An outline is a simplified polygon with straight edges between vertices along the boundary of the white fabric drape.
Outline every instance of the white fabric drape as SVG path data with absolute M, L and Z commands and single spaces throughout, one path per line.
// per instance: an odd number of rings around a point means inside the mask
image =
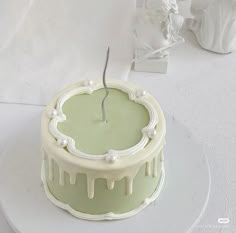
M 129 71 L 132 58 L 132 26 L 133 14 L 135 10 L 135 0 L 69 0 L 0 0 L 0 102 L 10 102 L 40 104 L 45 104 L 52 96 L 57 91 L 66 85 L 85 78 L 99 78 L 101 77 L 105 59 L 107 46 L 110 45 L 111 49 L 111 56 L 109 64 L 108 73 L 109 78 L 122 78 Z

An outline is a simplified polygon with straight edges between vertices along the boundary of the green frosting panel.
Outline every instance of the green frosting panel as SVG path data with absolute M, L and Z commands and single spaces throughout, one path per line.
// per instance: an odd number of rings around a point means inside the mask
M 145 164 L 141 167 L 134 179 L 133 184 L 133 193 L 129 195 L 126 194 L 126 179 L 124 178 L 121 180 L 115 182 L 114 190 L 108 190 L 106 180 L 99 178 L 95 180 L 95 194 L 93 199 L 88 199 L 87 186 L 87 176 L 84 174 L 77 174 L 76 184 L 74 185 L 70 184 L 69 179 L 69 175 L 65 172 L 65 182 L 64 186 L 59 185 L 59 170 L 57 164 L 53 161 L 53 173 L 54 177 L 53 181 L 49 181 L 48 176 L 48 162 L 46 159 L 45 164 L 46 176 L 48 187 L 52 195 L 58 200 L 62 202 L 70 205 L 73 209 L 83 213 L 94 214 L 102 214 L 110 212 L 117 214 L 125 213 L 137 208 L 142 204 L 144 200 L 152 195 L 158 186 L 160 180 L 161 172 L 161 163 L 159 155 L 157 164 L 158 168 L 157 170 L 158 172 L 157 177 L 150 176 L 146 176 L 145 171 Z M 153 163 L 152 165 L 152 172 L 153 170 Z
M 66 121 L 58 124 L 58 130 L 65 135 L 69 136 L 74 139 L 76 148 L 83 152 L 90 154 L 106 154 L 110 149 L 119 150 L 123 150 L 135 146 L 142 139 L 142 129 L 147 126 L 150 120 L 148 110 L 142 105 L 134 102 L 130 100 L 128 94 L 120 90 L 110 88 L 109 90 L 110 94 L 106 100 L 105 105 L 107 119 L 107 123 L 103 122 L 102 119 L 101 102 L 105 95 L 105 91 L 103 88 L 93 92 L 92 94 L 80 94 L 73 96 L 64 103 L 62 111 L 66 116 Z

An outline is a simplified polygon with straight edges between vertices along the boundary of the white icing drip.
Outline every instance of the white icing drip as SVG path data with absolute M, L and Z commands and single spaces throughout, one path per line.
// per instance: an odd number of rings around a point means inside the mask
M 133 192 L 133 177 L 126 177 L 126 193 L 127 195 L 131 195 Z
M 41 172 L 41 179 L 43 183 L 46 194 L 49 200 L 57 206 L 67 211 L 73 215 L 74 216 L 78 218 L 89 220 L 94 220 L 96 221 L 103 220 L 124 219 L 130 217 L 131 217 L 137 214 L 141 211 L 148 205 L 154 201 L 155 201 L 157 197 L 158 197 L 163 186 L 165 177 L 165 171 L 163 162 L 162 165 L 160 181 L 159 185 L 151 197 L 145 199 L 143 203 L 138 207 L 128 212 L 120 214 L 115 214 L 111 212 L 110 213 L 93 215 L 80 212 L 75 210 L 69 205 L 57 200 L 50 192 L 46 181 L 44 170 L 44 160 L 43 162 Z
M 110 190 L 114 189 L 114 187 L 115 181 L 113 180 L 107 180 L 107 186 L 108 190 Z
M 52 158 L 48 158 L 48 166 L 49 180 L 52 181 L 53 179 L 53 159 Z
M 46 160 L 46 154 L 44 150 L 42 148 L 42 160 Z
M 163 162 L 164 160 L 164 154 L 163 149 L 161 152 L 160 161 Z
M 144 204 L 149 205 L 150 203 L 150 202 L 149 198 L 146 198 L 143 202 Z
M 155 156 L 153 160 L 153 177 L 157 177 L 158 173 L 158 169 L 157 164 L 158 160 L 157 157 L 159 156 Z
M 47 153 L 48 162 L 49 166 L 49 180 L 52 181 L 54 176 L 53 172 L 53 163 L 56 161 L 57 164 L 59 169 L 59 183 L 62 187 L 65 183 L 65 173 L 66 171 L 69 175 L 69 180 L 71 185 L 75 185 L 76 181 L 76 177 L 79 172 L 79 169 L 81 170 L 80 172 L 86 174 L 87 178 L 87 189 L 88 197 L 89 199 L 93 199 L 94 195 L 94 184 L 96 179 L 98 178 L 102 178 L 106 179 L 107 183 L 107 187 L 109 191 L 110 190 L 114 189 L 114 184 L 116 180 L 120 180 L 125 177 L 126 181 L 126 194 L 128 195 L 132 194 L 133 190 L 133 180 L 136 175 L 141 167 L 142 167 L 142 163 L 141 165 L 137 167 L 135 166 L 134 168 L 126 170 L 125 173 L 120 173 L 119 176 L 113 177 L 109 177 L 106 173 L 106 178 L 105 176 L 98 173 L 89 172 L 89 170 L 81 168 L 81 167 L 76 169 L 71 167 L 65 166 L 57 160 L 57 161 L 50 156 Z M 160 161 L 163 154 L 163 148 L 161 148 L 157 154 L 159 155 L 157 156 L 156 157 L 156 153 L 150 156 L 148 161 L 144 162 L 145 166 L 145 174 L 148 176 L 153 175 L 151 176 L 156 177 L 158 174 L 158 169 L 157 165 L 158 161 Z M 151 170 L 151 168 L 153 164 L 153 174 Z M 152 159 L 150 162 L 150 158 Z M 159 157 L 160 154 L 160 159 Z
M 94 197 L 94 189 L 95 179 L 92 177 L 88 175 L 87 176 L 87 187 L 88 197 L 89 199 L 93 199 Z
M 72 185 L 76 184 L 76 173 L 71 173 L 69 174 L 70 178 L 70 184 L 72 184 Z
M 63 186 L 65 185 L 65 173 L 63 169 L 59 168 L 59 183 L 62 187 Z
M 146 168 L 145 172 L 146 176 L 150 176 L 151 174 L 151 162 L 147 161 L 149 162 L 146 162 Z
M 76 148 L 74 139 L 60 132 L 57 127 L 58 123 L 66 120 L 66 117 L 63 112 L 63 106 L 66 101 L 74 95 L 81 94 L 85 93 L 90 94 L 94 91 L 103 88 L 102 82 L 98 82 L 93 84 L 93 89 L 88 86 L 86 87 L 82 86 L 75 88 L 61 96 L 57 102 L 57 110 L 58 114 L 53 117 L 49 124 L 49 129 L 53 136 L 60 142 L 66 141 L 65 147 L 67 146 L 68 151 L 76 156 L 92 160 L 93 159 L 98 160 L 105 159 L 108 155 L 108 153 L 101 155 L 93 155 L 83 152 Z M 148 99 L 149 95 L 147 93 L 143 96 L 136 97 L 136 92 L 137 92 L 136 88 L 132 88 L 126 85 L 122 84 L 118 81 L 113 81 L 108 84 L 110 88 L 116 88 L 121 90 L 125 92 L 129 95 L 130 100 L 145 106 L 149 113 L 150 117 L 150 121 L 147 127 L 143 128 L 146 130 L 151 130 L 155 128 L 158 123 L 158 115 L 155 110 L 154 106 L 150 103 Z M 125 156 L 129 156 L 133 155 L 144 148 L 148 144 L 149 140 L 149 136 L 145 133 L 144 133 L 139 143 L 132 147 L 124 150 L 112 150 L 116 153 L 121 157 Z

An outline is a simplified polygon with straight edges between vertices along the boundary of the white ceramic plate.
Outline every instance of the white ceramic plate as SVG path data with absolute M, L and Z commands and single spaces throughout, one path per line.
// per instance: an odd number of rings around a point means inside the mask
M 167 145 L 165 151 L 165 164 L 166 176 L 163 188 L 158 199 L 139 214 L 131 218 L 123 220 L 98 222 L 94 222 L 77 219 L 73 217 L 68 213 L 55 206 L 46 198 L 43 187 L 40 180 L 41 158 L 40 151 L 40 134 L 39 117 L 30 120 L 26 118 L 28 127 L 20 130 L 16 136 L 12 140 L 9 147 L 5 148 L 0 165 L 0 199 L 2 208 L 10 225 L 18 233 L 66 233 L 64 232 L 76 233 L 80 232 L 87 233 L 114 233 L 118 232 L 133 233 L 154 233 L 158 232 L 173 233 L 180 232 L 178 233 L 190 232 L 193 226 L 197 223 L 204 211 L 208 201 L 210 190 L 210 173 L 208 164 L 201 145 L 198 145 L 187 130 L 170 116 L 166 114 L 167 122 Z

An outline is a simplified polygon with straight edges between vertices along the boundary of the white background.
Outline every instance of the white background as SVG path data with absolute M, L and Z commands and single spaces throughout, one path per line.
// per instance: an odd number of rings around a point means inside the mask
M 107 73 L 115 79 L 126 73 L 130 67 L 132 53 L 132 24 L 135 7 L 135 0 L 101 0 L 97 1 L 91 0 L 71 0 L 69 1 L 63 0 L 20 0 L 0 0 L 0 102 L 11 102 L 41 104 L 46 104 L 48 101 L 57 90 L 70 83 L 76 82 L 91 73 L 96 72 L 98 77 L 102 74 L 108 44 L 111 48 L 110 65 Z
M 216 233 L 220 232 L 227 233 L 234 233 L 236 230 L 236 177 L 235 173 L 236 155 L 236 81 L 236 53 L 225 55 L 220 55 L 208 52 L 203 50 L 199 47 L 191 33 L 185 33 L 186 43 L 174 49 L 171 58 L 168 75 L 151 74 L 141 73 L 132 73 L 129 80 L 140 85 L 145 89 L 152 93 L 159 101 L 164 110 L 174 115 L 176 119 L 181 122 L 190 129 L 192 133 L 199 141 L 205 145 L 205 154 L 215 155 L 208 157 L 212 175 L 212 190 L 209 203 L 201 221 L 195 229 L 193 233 Z M 17 126 L 18 122 L 11 123 L 10 119 L 14 110 L 21 107 L 16 105 L 10 105 L 0 104 L 1 114 L 0 128 L 2 133 L 0 137 L 0 151 L 4 151 L 4 143 L 14 131 Z M 216 220 L 221 217 L 228 217 L 232 222 L 222 230 Z M 7 226 L 2 216 L 0 218 L 0 233 L 11 232 Z M 27 111 L 21 113 L 23 119 Z
M 215 155 L 208 157 L 212 175 L 212 190 L 206 211 L 202 219 L 193 232 L 196 233 L 232 233 L 236 232 L 236 175 L 235 171 L 236 155 L 236 53 L 225 55 L 215 54 L 201 49 L 197 43 L 193 35 L 189 32 L 185 32 L 186 43 L 173 49 L 170 59 L 169 70 L 167 75 L 141 73 L 131 73 L 129 80 L 130 81 L 140 85 L 156 97 L 164 110 L 172 114 L 178 120 L 190 129 L 192 133 L 204 146 L 206 154 Z M 13 110 L 21 106 L 13 105 L 0 104 L 0 127 L 1 131 L 0 140 L 0 155 L 4 148 L 4 144 L 14 132 L 15 127 L 17 127 L 18 122 L 14 121 Z M 16 78 L 25 72 L 23 65 L 18 71 L 15 66 L 3 67 L 4 58 L 10 58 L 14 60 L 12 54 L 18 54 L 17 46 L 12 48 L 6 39 L 12 32 L 2 33 L 3 27 L 4 22 L 0 20 L 1 42 L 11 49 L 7 55 L 5 46 L 2 47 L 5 57 L 0 57 L 1 74 L 0 79 L 1 87 L 8 82 L 4 75 L 3 70 L 12 70 Z M 64 60 L 60 60 L 59 65 L 55 64 L 55 69 L 52 73 L 54 78 L 63 74 L 63 77 L 69 77 L 77 68 L 78 60 L 74 65 L 72 57 L 68 62 Z M 32 69 L 36 73 L 28 72 L 29 77 L 34 74 L 38 75 L 40 65 L 47 66 L 47 60 L 41 59 L 42 63 L 30 64 Z M 11 231 L 0 212 L 0 233 L 11 233 Z M 124 64 L 118 63 L 117 68 L 113 73 L 119 77 L 123 77 L 126 68 Z M 231 223 L 223 228 L 217 223 L 217 219 L 221 217 L 226 217 L 230 219 Z M 13 20 L 20 11 L 20 5 L 15 5 L 11 19 Z M 68 56 L 72 54 L 76 55 L 73 49 L 68 49 Z M 26 93 L 26 97 L 34 98 L 33 93 Z M 17 66 L 19 57 L 16 57 L 15 63 Z M 22 119 L 27 112 L 22 111 Z M 57 70 L 56 67 L 63 67 L 63 70 Z M 5 21 L 9 25 L 14 23 Z M 5 88 L 0 92 L 3 95 Z M 75 72 L 75 77 L 80 74 Z M 123 69 L 119 75 L 119 69 Z M 5 92 L 5 97 L 9 94 Z M 52 94 L 46 93 L 48 96 Z

